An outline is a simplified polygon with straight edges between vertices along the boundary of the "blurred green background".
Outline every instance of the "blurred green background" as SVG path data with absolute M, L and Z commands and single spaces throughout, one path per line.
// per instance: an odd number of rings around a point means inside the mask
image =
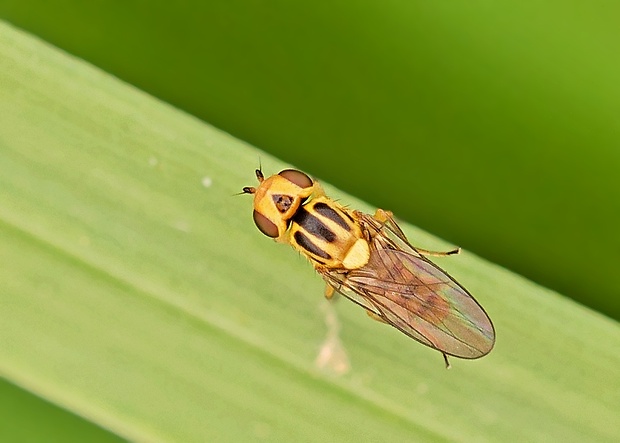
M 168 2 L 154 1 L 60 1 L 14 0 L 0 2 L 1 17 L 161 98 L 377 206 L 393 210 L 397 216 L 618 319 L 620 315 L 619 283 L 620 141 L 620 4 L 613 2 L 542 1 L 538 2 L 319 1 L 307 2 L 241 0 Z M 247 184 L 253 184 L 253 172 L 247 171 Z
M 92 422 L 81 418 L 26 391 L 19 388 L 0 378 L 0 415 L 3 419 L 0 428 L 0 441 L 7 442 L 41 442 L 54 443 L 71 442 L 116 443 L 125 441 L 118 436 L 99 427 Z

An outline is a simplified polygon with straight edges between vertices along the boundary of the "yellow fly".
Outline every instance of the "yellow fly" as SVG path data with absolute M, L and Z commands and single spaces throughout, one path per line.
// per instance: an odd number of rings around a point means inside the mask
M 493 349 L 495 338 L 494 326 L 487 314 L 466 289 L 426 257 L 458 254 L 460 249 L 447 252 L 433 252 L 412 246 L 389 212 L 378 209 L 374 216 L 350 209 L 327 197 L 319 184 L 300 170 L 287 169 L 265 179 L 261 170 L 256 170 L 259 187 L 243 187 L 243 193 L 254 194 L 253 217 L 256 225 L 262 233 L 281 242 L 288 243 L 307 258 L 326 282 L 326 295 L 329 299 L 336 291 L 363 307 L 371 317 L 394 327 L 415 340 L 442 353 L 448 368 L 448 356 L 475 360 L 487 354 Z

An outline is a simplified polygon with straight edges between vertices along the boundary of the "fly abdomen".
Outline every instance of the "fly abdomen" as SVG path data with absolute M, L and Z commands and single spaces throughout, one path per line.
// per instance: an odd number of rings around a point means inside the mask
M 354 269 L 362 266 L 367 263 L 369 253 L 368 246 L 362 235 L 360 228 L 345 211 L 345 209 L 332 200 L 322 197 L 318 197 L 297 210 L 291 220 L 290 233 L 294 246 L 310 258 L 315 260 L 328 267 L 340 269 Z
M 312 240 L 306 236 L 302 231 L 296 231 L 293 236 L 298 245 L 300 246 L 308 252 L 316 256 L 327 260 L 331 260 L 332 258 L 328 253 L 312 242 Z
M 325 242 L 330 243 L 335 241 L 336 237 L 336 233 L 331 230 L 316 216 L 307 211 L 303 205 L 298 210 L 292 219 L 292 221 L 302 227 L 305 232 Z
M 318 202 L 313 205 L 313 207 L 317 213 L 336 223 L 339 226 L 344 229 L 348 232 L 351 231 L 351 227 L 341 215 L 334 209 L 326 203 L 322 202 Z

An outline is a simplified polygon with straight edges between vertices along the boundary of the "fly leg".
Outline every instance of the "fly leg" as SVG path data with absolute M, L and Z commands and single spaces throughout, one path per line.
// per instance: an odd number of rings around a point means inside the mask
M 448 360 L 448 355 L 442 352 L 443 357 L 445 362 L 446 368 L 446 369 L 450 369 L 451 367 L 451 366 Z
M 324 293 L 325 298 L 329 301 L 333 301 L 334 297 L 337 293 L 338 289 L 330 283 L 326 281 L 326 285 Z M 365 309 L 368 316 L 374 320 L 388 324 L 385 320 L 378 312 L 374 312 L 369 309 Z
M 373 218 L 381 224 L 381 225 L 386 226 L 390 229 L 402 240 L 408 244 L 408 241 L 404 233 L 395 221 L 393 217 L 393 212 L 381 209 L 377 209 Z
M 367 315 L 372 319 L 379 322 L 388 324 L 387 323 L 383 317 L 376 313 L 372 311 L 368 310 L 366 310 Z
M 335 292 L 335 288 L 329 284 L 327 282 L 326 284 L 324 294 L 325 298 L 328 300 L 332 300 L 334 296 Z
M 403 232 L 394 219 L 392 212 L 381 209 L 377 209 L 373 218 L 384 226 L 386 226 L 401 240 L 422 255 L 429 256 L 443 257 L 453 255 L 458 255 L 461 251 L 461 247 L 452 250 L 444 252 L 432 251 L 412 246 Z
M 427 256 L 443 257 L 460 254 L 461 250 L 460 246 L 452 250 L 444 252 L 432 251 L 427 250 L 416 247 L 414 247 L 415 250 L 421 254 Z

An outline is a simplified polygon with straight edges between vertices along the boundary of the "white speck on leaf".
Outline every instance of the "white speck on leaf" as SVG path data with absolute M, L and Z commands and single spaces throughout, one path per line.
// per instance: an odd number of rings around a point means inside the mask
M 213 182 L 211 178 L 209 177 L 204 177 L 202 180 L 202 185 L 206 188 L 210 187 L 211 186 Z
M 180 220 L 178 221 L 176 221 L 173 225 L 174 228 L 182 232 L 190 232 L 190 227 L 188 223 L 188 222 Z
M 347 353 L 344 346 L 340 340 L 339 333 L 340 328 L 336 313 L 330 301 L 324 300 L 321 307 L 325 315 L 324 319 L 327 327 L 327 335 L 315 360 L 315 366 L 320 369 L 338 375 L 342 375 L 346 373 L 350 370 L 350 365 Z

